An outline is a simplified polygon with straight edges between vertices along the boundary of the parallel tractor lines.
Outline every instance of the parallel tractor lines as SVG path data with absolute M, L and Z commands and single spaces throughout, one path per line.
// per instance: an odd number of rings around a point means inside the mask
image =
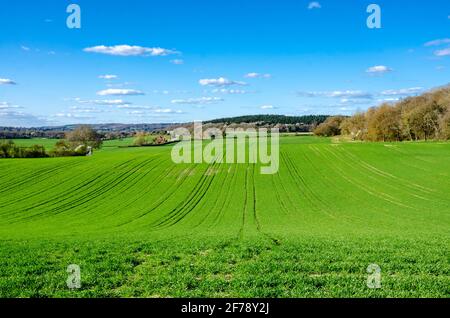
M 162 205 L 166 203 L 169 199 L 176 195 L 185 183 L 186 181 L 190 181 L 191 173 L 197 170 L 198 166 L 196 165 L 192 165 L 187 173 L 183 172 L 183 176 L 181 178 L 177 178 L 176 182 L 174 182 L 166 189 L 162 193 L 166 195 L 159 196 L 155 201 L 149 202 L 151 206 L 143 208 L 143 213 L 135 214 L 132 219 L 127 220 L 116 225 L 120 227 L 134 223 L 143 219 L 148 216 L 158 212 Z M 151 221 L 150 227 L 153 227 L 155 222 Z M 163 178 L 167 175 L 163 174 Z
M 304 197 L 309 203 L 313 211 L 319 212 L 328 216 L 332 218 L 336 218 L 334 215 L 322 207 L 319 203 L 321 203 L 321 200 L 317 200 L 317 196 L 311 191 L 298 171 L 292 161 L 289 157 L 287 153 L 283 152 L 282 151 L 281 155 L 293 179 L 297 184 L 299 190 L 301 191 L 303 190 Z
M 106 180 L 111 179 L 111 182 L 106 183 L 102 179 L 104 185 L 99 187 L 95 187 L 95 182 L 90 186 L 94 189 L 86 194 L 79 195 L 81 194 L 78 192 L 73 192 L 76 193 L 65 198 L 65 199 L 58 202 L 54 202 L 55 208 L 45 210 L 45 211 L 24 217 L 20 220 L 26 220 L 30 218 L 35 218 L 43 215 L 48 216 L 62 213 L 66 213 L 90 202 L 97 199 L 102 195 L 103 196 L 114 190 L 118 185 L 126 186 L 126 181 L 132 177 L 136 177 L 136 173 L 139 167 L 142 167 L 152 162 L 155 158 L 150 158 L 123 172 L 119 176 L 111 175 L 106 175 Z M 22 212 L 28 212 L 33 209 L 36 209 L 36 206 L 29 209 L 22 210 Z M 73 197 L 75 198 L 61 205 L 61 201 L 65 201 Z
M 164 217 L 160 219 L 155 222 L 154 226 L 157 227 L 171 226 L 179 222 L 183 219 L 199 204 L 202 199 L 207 193 L 215 177 L 215 174 L 211 175 L 204 173 L 200 181 L 196 186 L 187 199 L 181 203 L 169 212 Z
M 347 176 L 343 172 L 342 176 L 346 178 L 350 182 L 360 189 L 374 196 L 403 208 L 416 209 L 409 205 L 405 204 L 396 198 L 379 189 L 375 189 L 372 183 L 368 182 L 364 183 L 364 184 L 354 178 Z M 341 158 L 328 148 L 323 149 L 336 159 L 336 161 L 341 162 L 342 164 L 350 167 L 351 170 L 355 168 L 345 160 Z M 342 169 L 335 167 L 342 172 Z
M 244 184 L 244 199 L 242 212 L 241 225 L 238 232 L 237 237 L 240 240 L 242 240 L 244 236 L 244 229 L 246 221 L 246 216 L 248 208 L 248 167 L 247 165 L 245 169 Z

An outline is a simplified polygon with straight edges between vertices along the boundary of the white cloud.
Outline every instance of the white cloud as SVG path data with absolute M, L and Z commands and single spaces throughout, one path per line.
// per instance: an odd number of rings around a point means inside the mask
M 450 38 L 446 38 L 442 39 L 439 39 L 431 41 L 428 42 L 423 45 L 428 47 L 433 46 L 437 46 L 450 43 Z
M 219 77 L 221 78 L 213 79 L 203 79 L 199 80 L 199 84 L 203 86 L 216 86 L 221 87 L 226 86 L 239 85 L 243 86 L 248 84 L 242 82 L 229 80 L 223 77 Z
M 101 45 L 99 46 L 90 47 L 84 49 L 85 52 L 96 53 L 117 56 L 164 56 L 174 54 L 178 54 L 179 52 L 171 50 L 158 47 L 151 48 L 147 47 L 135 46 L 125 45 L 107 46 Z
M 329 93 L 330 98 L 331 97 L 342 98 L 363 98 L 368 99 L 372 98 L 372 94 L 370 94 L 370 93 L 358 90 L 347 90 L 345 91 L 334 91 Z
M 272 77 L 271 74 L 264 74 L 253 72 L 247 74 L 243 77 L 248 78 L 264 78 L 268 79 Z
M 16 81 L 15 83 L 14 81 L 10 79 L 0 78 L 0 85 L 16 85 Z
M 277 108 L 272 105 L 264 105 L 260 107 L 261 109 L 266 110 L 274 109 Z
M 98 76 L 99 79 L 103 79 L 107 80 L 118 79 L 118 76 L 116 75 L 108 74 L 104 74 L 106 75 L 102 75 Z
M 12 105 L 7 102 L 0 102 L 0 126 L 17 127 L 22 127 L 41 126 L 47 124 L 47 121 L 41 118 L 29 113 L 23 111 L 21 106 L 16 105 Z
M 91 101 L 95 104 L 100 105 L 126 105 L 130 104 L 130 103 L 121 99 L 115 99 L 113 100 L 95 100 Z
M 0 110 L 0 126 L 17 127 L 22 127 L 41 126 L 47 124 L 47 121 L 32 114 L 21 111 L 11 111 L 1 112 Z
M 180 110 L 175 110 L 168 108 L 163 108 L 165 109 L 159 108 L 155 108 L 157 109 L 153 109 L 153 112 L 158 113 L 171 113 L 171 114 L 173 113 L 180 114 L 184 112 Z
M 378 66 L 373 66 L 367 69 L 366 72 L 372 74 L 384 74 L 392 71 L 392 69 L 386 66 L 382 65 L 376 65 Z
M 308 6 L 309 11 L 310 10 L 315 9 L 321 9 L 322 7 L 320 3 L 316 1 L 312 1 L 314 2 L 310 2 Z
M 378 102 L 383 103 L 394 103 L 400 101 L 400 98 L 384 98 L 382 99 L 378 99 Z
M 30 48 L 22 45 L 21 48 L 23 51 L 30 51 Z
M 135 108 L 135 110 L 128 111 L 127 114 L 132 115 L 138 115 L 143 116 L 157 114 L 183 114 L 184 112 L 180 110 L 174 110 L 170 108 L 149 107 L 142 106 L 144 107 L 140 108 Z
M 113 106 L 122 105 L 126 105 L 131 104 L 130 102 L 122 100 L 123 99 L 114 99 L 94 100 L 84 100 L 80 98 L 76 98 L 72 99 L 71 98 L 69 99 L 64 99 L 67 101 L 72 101 L 72 100 L 80 104 L 85 104 L 83 105 L 89 104 L 94 105 L 92 104 L 99 105 Z
M 56 114 L 55 113 L 54 117 L 70 119 L 84 120 L 88 120 L 96 118 L 95 117 L 87 115 L 80 114 L 71 112 L 61 112 Z
M 450 48 L 445 48 L 447 49 L 438 50 L 434 52 L 434 55 L 439 57 L 450 56 Z
M 142 115 L 146 113 L 143 111 L 138 110 L 134 110 L 132 111 L 128 111 L 127 114 L 132 115 Z
M 188 90 L 175 90 L 171 91 L 167 90 L 153 90 L 153 93 L 156 94 L 168 95 L 173 94 L 188 94 L 192 92 Z
M 115 96 L 134 95 L 143 95 L 145 94 L 141 91 L 132 89 L 115 89 L 109 88 L 111 89 L 102 90 L 98 92 L 97 91 L 97 95 L 102 96 Z
M 348 105 L 363 104 L 367 104 L 372 102 L 372 100 L 371 99 L 363 98 L 342 98 L 339 103 L 339 105 L 343 105 L 341 106 Z
M 0 102 L 0 111 L 4 111 L 14 109 L 18 109 L 23 107 L 16 105 L 11 105 L 10 103 L 6 102 Z
M 184 60 L 180 59 L 173 59 L 175 60 L 171 60 L 170 63 L 177 65 L 181 65 L 184 64 Z
M 411 88 L 402 89 L 396 90 L 386 90 L 381 92 L 381 95 L 386 96 L 404 96 L 408 95 L 417 94 L 423 92 L 424 88 L 422 87 L 413 87 Z
M 237 89 L 227 89 L 221 88 L 223 89 L 217 89 L 217 88 L 210 91 L 213 93 L 230 94 L 242 94 L 255 93 L 252 91 L 243 90 Z
M 108 82 L 106 84 L 107 87 L 123 87 L 135 84 L 131 82 L 116 83 Z
M 151 109 L 153 108 L 149 106 L 145 106 L 133 105 L 125 104 L 123 105 L 118 105 L 117 109 L 131 109 L 135 110 L 146 109 Z
M 74 106 L 70 108 L 72 114 L 85 113 L 102 113 L 106 112 L 106 110 L 93 107 L 86 107 Z
M 373 98 L 372 94 L 370 93 L 358 90 L 346 90 L 344 91 L 330 91 L 308 92 L 300 92 L 301 97 L 302 96 L 309 97 L 318 97 L 339 98 L 348 98 L 346 99 L 352 98 L 369 99 Z
M 223 101 L 223 99 L 218 97 L 202 97 L 200 98 L 178 99 L 175 99 L 170 102 L 173 104 L 191 104 L 196 105 L 211 104 Z

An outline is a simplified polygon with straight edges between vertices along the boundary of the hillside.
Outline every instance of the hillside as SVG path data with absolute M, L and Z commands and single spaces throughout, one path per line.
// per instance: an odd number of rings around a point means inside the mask
M 314 137 L 283 137 L 280 151 L 280 169 L 277 175 L 260 175 L 258 164 L 173 164 L 170 158 L 171 146 L 152 148 L 129 148 L 105 147 L 90 157 L 79 157 L 29 160 L 0 159 L 0 258 L 0 296 L 5 297 L 119 297 L 445 297 L 449 295 L 450 199 L 450 146 L 445 143 L 408 143 L 395 145 L 378 143 L 332 143 L 330 139 Z M 68 264 L 79 264 L 82 271 L 82 290 L 69 291 L 65 284 Z M 375 291 L 366 287 L 367 265 L 375 263 L 382 267 L 383 288 Z

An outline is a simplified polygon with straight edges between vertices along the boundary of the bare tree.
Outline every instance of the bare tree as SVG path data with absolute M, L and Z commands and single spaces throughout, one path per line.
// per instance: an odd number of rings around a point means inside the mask
M 86 147 L 91 147 L 94 149 L 99 149 L 103 143 L 102 136 L 95 131 L 89 126 L 85 125 L 81 125 L 74 130 L 70 132 L 66 133 L 66 140 L 75 146 L 82 145 Z

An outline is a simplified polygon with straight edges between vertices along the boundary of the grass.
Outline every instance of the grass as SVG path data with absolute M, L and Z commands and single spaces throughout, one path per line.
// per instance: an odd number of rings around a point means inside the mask
M 30 147 L 34 145 L 40 145 L 44 146 L 47 151 L 52 150 L 56 143 L 57 143 L 58 139 L 38 138 L 32 138 L 30 139 L 12 139 L 12 140 L 17 146 L 24 147 Z
M 12 141 L 17 145 L 21 147 L 30 147 L 34 145 L 40 145 L 44 146 L 47 151 L 49 151 L 53 149 L 55 145 L 58 141 L 58 139 L 38 138 L 34 138 L 30 139 L 13 139 Z M 103 147 L 107 148 L 111 147 L 115 147 L 132 145 L 134 138 L 130 137 L 131 138 L 126 138 L 114 140 L 105 141 Z
M 307 136 L 281 138 L 280 173 L 273 175 L 261 175 L 256 164 L 174 165 L 170 157 L 171 146 L 143 148 L 119 148 L 113 143 L 87 158 L 9 159 L 0 160 L 0 258 L 0 296 L 5 297 L 378 297 L 448 297 L 450 293 L 450 143 L 347 143 Z M 71 292 L 66 285 L 68 264 L 77 264 L 81 266 L 82 288 Z M 382 289 L 367 289 L 367 265 L 377 263 L 382 268 Z

